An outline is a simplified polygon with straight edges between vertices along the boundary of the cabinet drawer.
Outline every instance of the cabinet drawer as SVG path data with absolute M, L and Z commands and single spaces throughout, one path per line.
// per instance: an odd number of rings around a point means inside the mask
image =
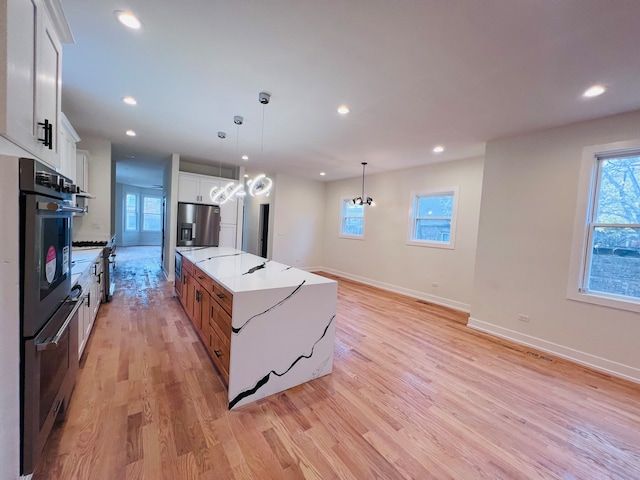
M 209 322 L 210 326 L 217 330 L 218 335 L 228 341 L 231 337 L 232 324 L 230 315 L 219 305 L 214 302 L 212 302 L 210 306 L 210 318 Z
M 185 258 L 183 256 L 182 265 L 182 269 L 183 273 L 187 273 L 188 274 L 193 275 L 194 269 L 194 264 Z
M 222 307 L 230 316 L 232 313 L 233 295 L 227 290 L 218 283 L 214 281 L 214 291 L 212 296 Z
M 208 275 L 202 271 L 199 267 L 195 266 L 195 270 L 194 275 L 197 280 L 201 285 L 205 291 L 212 295 L 214 294 L 214 286 L 215 282 Z
M 210 355 L 226 382 L 228 383 L 229 375 L 230 343 L 219 336 L 215 329 L 209 326 L 208 339 L 207 345 Z

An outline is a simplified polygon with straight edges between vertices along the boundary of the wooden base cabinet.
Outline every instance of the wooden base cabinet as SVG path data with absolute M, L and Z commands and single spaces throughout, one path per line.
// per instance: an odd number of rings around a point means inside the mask
M 183 305 L 215 366 L 226 383 L 230 410 L 327 374 L 332 371 L 337 297 L 337 285 L 335 281 L 231 248 L 218 247 L 202 248 L 178 247 L 177 252 L 183 256 L 182 265 L 192 264 L 186 281 L 193 284 L 193 293 L 183 297 Z
M 232 303 L 232 295 L 197 267 L 187 260 L 183 258 L 182 263 L 182 281 L 176 284 L 176 289 L 181 291 L 178 295 L 185 311 L 204 344 L 211 359 L 227 383 L 229 379 L 229 369 L 231 322 L 230 314 L 224 309 L 229 311 Z

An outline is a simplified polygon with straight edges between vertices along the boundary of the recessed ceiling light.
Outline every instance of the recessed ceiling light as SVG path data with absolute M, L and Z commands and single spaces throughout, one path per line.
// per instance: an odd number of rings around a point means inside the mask
M 583 97 L 591 98 L 596 97 L 605 93 L 606 89 L 604 86 L 600 85 L 594 85 L 589 88 L 583 93 Z
M 320 176 L 324 176 L 327 174 L 324 172 L 320 172 Z
M 440 153 L 444 151 L 444 147 L 439 145 L 439 146 L 434 147 L 433 150 L 434 153 Z
M 127 96 L 123 98 L 123 102 L 129 105 L 137 105 L 137 101 L 134 97 L 128 96 Z
M 344 105 L 340 105 L 337 110 L 338 113 L 342 115 L 346 115 L 346 114 L 350 113 L 350 109 L 348 106 Z
M 242 158 L 242 160 L 247 161 L 249 159 L 248 155 L 244 155 L 240 158 Z
M 248 174 L 244 174 L 244 178 L 248 178 L 250 176 Z
M 136 132 L 132 130 L 127 130 L 126 133 L 126 135 L 134 137 L 135 135 L 136 137 Z
M 133 13 L 125 11 L 115 11 L 114 13 L 119 21 L 124 25 L 132 29 L 137 29 L 141 28 L 141 22 Z

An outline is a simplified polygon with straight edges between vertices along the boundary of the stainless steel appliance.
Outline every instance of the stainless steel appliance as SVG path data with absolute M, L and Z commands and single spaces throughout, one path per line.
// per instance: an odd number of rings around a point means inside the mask
M 80 210 L 72 205 L 71 196 L 76 187 L 67 179 L 48 167 L 32 159 L 20 159 L 20 264 L 21 374 L 21 468 L 24 475 L 32 472 L 57 415 L 65 410 L 72 391 L 78 366 L 77 316 L 79 289 L 71 290 L 71 231 L 72 215 Z
M 21 298 L 23 335 L 27 337 L 34 336 L 61 305 L 69 294 L 71 286 L 70 264 L 72 214 L 80 210 L 71 204 L 72 195 L 68 192 L 74 187 L 70 180 L 60 175 L 48 167 L 32 159 L 20 159 L 20 195 L 21 278 Z
M 219 246 L 220 222 L 220 207 L 215 205 L 207 205 L 179 202 L 178 205 L 178 217 L 177 246 Z

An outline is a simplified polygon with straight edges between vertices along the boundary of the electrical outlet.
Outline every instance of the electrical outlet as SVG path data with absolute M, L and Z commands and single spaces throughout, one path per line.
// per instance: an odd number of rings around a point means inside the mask
M 530 321 L 530 317 L 528 315 L 520 314 L 518 316 L 518 320 L 524 322 L 528 322 Z
M 434 288 L 435 288 L 439 287 L 439 283 L 437 282 L 432 282 L 431 286 Z

